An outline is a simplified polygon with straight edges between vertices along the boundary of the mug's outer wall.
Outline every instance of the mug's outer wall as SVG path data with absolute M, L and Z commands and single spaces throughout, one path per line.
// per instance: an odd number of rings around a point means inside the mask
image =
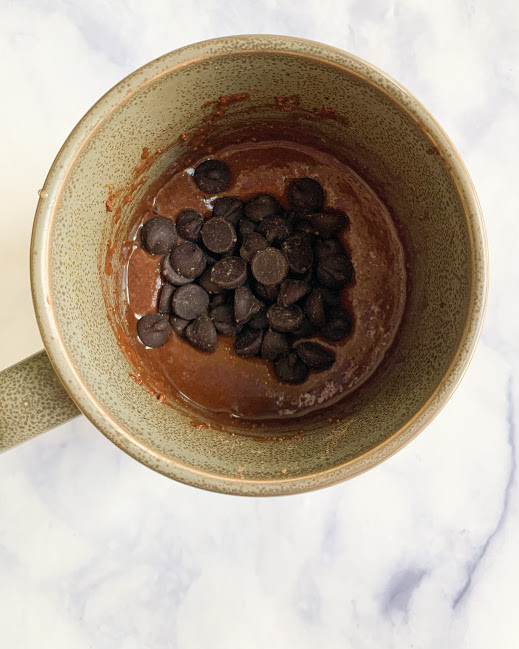
M 17 445 L 37 435 L 55 427 L 77 416 L 80 412 L 63 387 L 56 374 L 45 351 L 42 351 L 0 372 L 0 452 Z

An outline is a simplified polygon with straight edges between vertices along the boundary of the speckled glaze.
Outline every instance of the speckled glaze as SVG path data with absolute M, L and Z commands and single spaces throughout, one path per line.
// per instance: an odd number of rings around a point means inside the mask
M 80 412 L 68 395 L 53 369 L 46 352 L 42 351 L 0 372 L 0 393 L 2 406 L 0 410 L 0 452 L 61 424 L 80 414 Z
M 463 375 L 478 339 L 486 296 L 486 246 L 483 222 L 474 188 L 454 147 L 440 127 L 414 97 L 379 70 L 349 54 L 318 43 L 284 37 L 263 35 L 230 37 L 199 43 L 163 56 L 135 72 L 106 94 L 84 117 L 67 140 L 50 170 L 37 210 L 33 234 L 31 268 L 34 303 L 45 347 L 61 380 L 80 409 L 115 444 L 141 462 L 170 477 L 206 489 L 242 495 L 278 495 L 317 489 L 349 478 L 383 461 L 411 440 L 440 410 Z M 289 119 L 317 108 L 332 108 L 346 119 L 338 121 L 325 116 L 312 126 L 324 137 L 338 139 L 349 153 L 351 164 L 378 191 L 394 215 L 406 249 L 410 279 L 406 311 L 398 340 L 374 378 L 348 400 L 339 418 L 314 422 L 299 436 L 297 423 L 290 422 L 269 441 L 236 434 L 239 428 L 216 431 L 203 421 L 194 426 L 189 412 L 164 405 L 131 379 L 132 365 L 117 344 L 102 293 L 115 306 L 115 275 L 104 274 L 107 240 L 116 243 L 143 191 L 186 150 L 178 135 L 195 131 L 211 108 L 202 105 L 223 95 L 244 92 L 250 95 L 218 122 L 218 129 L 255 119 L 245 109 L 263 105 L 262 118 Z M 143 148 L 166 151 L 151 160 L 116 223 L 105 207 L 108 183 L 119 189 L 132 185 Z M 292 112 L 277 111 L 274 96 L 301 96 L 301 105 Z M 50 421 L 45 402 L 39 408 L 42 423 Z M 8 384 L 1 398 L 12 398 Z

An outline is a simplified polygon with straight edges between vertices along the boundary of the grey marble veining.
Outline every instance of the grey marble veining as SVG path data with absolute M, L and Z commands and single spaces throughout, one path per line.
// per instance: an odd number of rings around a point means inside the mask
M 519 223 L 516 192 L 519 156 L 519 5 L 511 0 L 328 0 L 219 2 L 26 0 L 0 4 L 1 176 L 2 197 L 0 251 L 0 367 L 5 367 L 41 348 L 30 299 L 28 259 L 31 225 L 39 189 L 54 156 L 71 129 L 92 103 L 123 76 L 160 54 L 196 40 L 234 33 L 270 32 L 313 38 L 350 51 L 388 71 L 421 99 L 453 138 L 473 177 L 486 219 L 491 256 L 491 278 L 487 318 L 478 351 L 460 387 L 441 414 L 414 442 L 381 466 L 345 484 L 307 495 L 258 500 L 207 493 L 166 480 L 122 454 L 82 417 L 0 456 L 0 646 L 12 649 L 142 649 L 315 648 L 516 649 L 516 603 L 519 598 L 519 531 L 517 414 L 519 410 Z

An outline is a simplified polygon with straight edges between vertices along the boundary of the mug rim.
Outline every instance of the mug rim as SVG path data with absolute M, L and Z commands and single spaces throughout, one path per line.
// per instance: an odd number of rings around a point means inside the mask
M 150 468 L 181 482 L 217 492 L 240 495 L 281 495 L 306 492 L 332 485 L 353 477 L 379 464 L 412 441 L 434 418 L 449 400 L 466 371 L 479 340 L 487 302 L 488 284 L 488 248 L 482 212 L 474 186 L 465 165 L 450 138 L 432 115 L 417 98 L 389 75 L 370 63 L 347 52 L 319 42 L 287 36 L 246 34 L 211 39 L 188 45 L 163 55 L 139 68 L 110 89 L 91 107 L 68 136 L 52 164 L 40 194 L 34 221 L 30 252 L 31 288 L 36 317 L 44 345 L 53 366 L 69 395 L 87 418 L 119 448 Z M 155 79 L 194 61 L 245 51 L 287 54 L 314 59 L 326 64 L 337 65 L 387 94 L 422 127 L 435 146 L 445 153 L 451 166 L 449 173 L 458 191 L 466 219 L 473 262 L 471 295 L 467 317 L 457 349 L 441 380 L 425 403 L 408 421 L 382 442 L 359 456 L 337 466 L 302 476 L 268 480 L 254 480 L 213 474 L 173 460 L 142 444 L 128 433 L 105 412 L 82 382 L 80 375 L 67 353 L 54 317 L 49 281 L 49 245 L 52 222 L 57 203 L 75 159 L 103 121 L 125 101 Z M 202 56 L 196 56 L 199 46 L 210 47 L 218 51 Z M 158 65 L 160 70 L 150 77 L 149 71 Z

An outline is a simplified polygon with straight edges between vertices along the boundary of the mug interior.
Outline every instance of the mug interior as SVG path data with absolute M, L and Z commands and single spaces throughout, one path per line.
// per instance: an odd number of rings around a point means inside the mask
M 417 434 L 452 392 L 470 358 L 482 316 L 484 296 L 484 245 L 481 218 L 469 179 L 450 142 L 429 115 L 402 88 L 370 66 L 350 55 L 318 44 L 277 37 L 236 37 L 198 44 L 162 57 L 127 78 L 106 95 L 78 125 L 52 167 L 38 211 L 34 240 L 33 287 L 36 308 L 46 347 L 67 388 L 90 419 L 115 443 L 148 466 L 190 484 L 229 493 L 272 494 L 309 490 L 353 476 L 390 455 Z M 187 152 L 190 144 L 178 136 L 200 132 L 202 148 L 230 129 L 240 133 L 259 123 L 298 128 L 339 146 L 349 164 L 377 192 L 391 212 L 405 250 L 408 276 L 406 308 L 398 336 L 375 375 L 363 386 L 323 415 L 306 421 L 304 435 L 297 419 L 272 427 L 269 441 L 241 433 L 238 422 L 218 431 L 198 412 L 195 418 L 187 405 L 170 406 L 159 402 L 131 377 L 134 365 L 117 344 L 117 326 L 124 336 L 124 323 L 114 321 L 121 300 L 118 250 L 128 236 L 134 208 L 152 183 Z M 240 94 L 240 101 L 230 102 L 204 136 L 205 119 L 215 111 L 213 100 Z M 275 98 L 299 98 L 286 110 Z M 110 192 L 117 196 L 109 212 L 105 203 Z

